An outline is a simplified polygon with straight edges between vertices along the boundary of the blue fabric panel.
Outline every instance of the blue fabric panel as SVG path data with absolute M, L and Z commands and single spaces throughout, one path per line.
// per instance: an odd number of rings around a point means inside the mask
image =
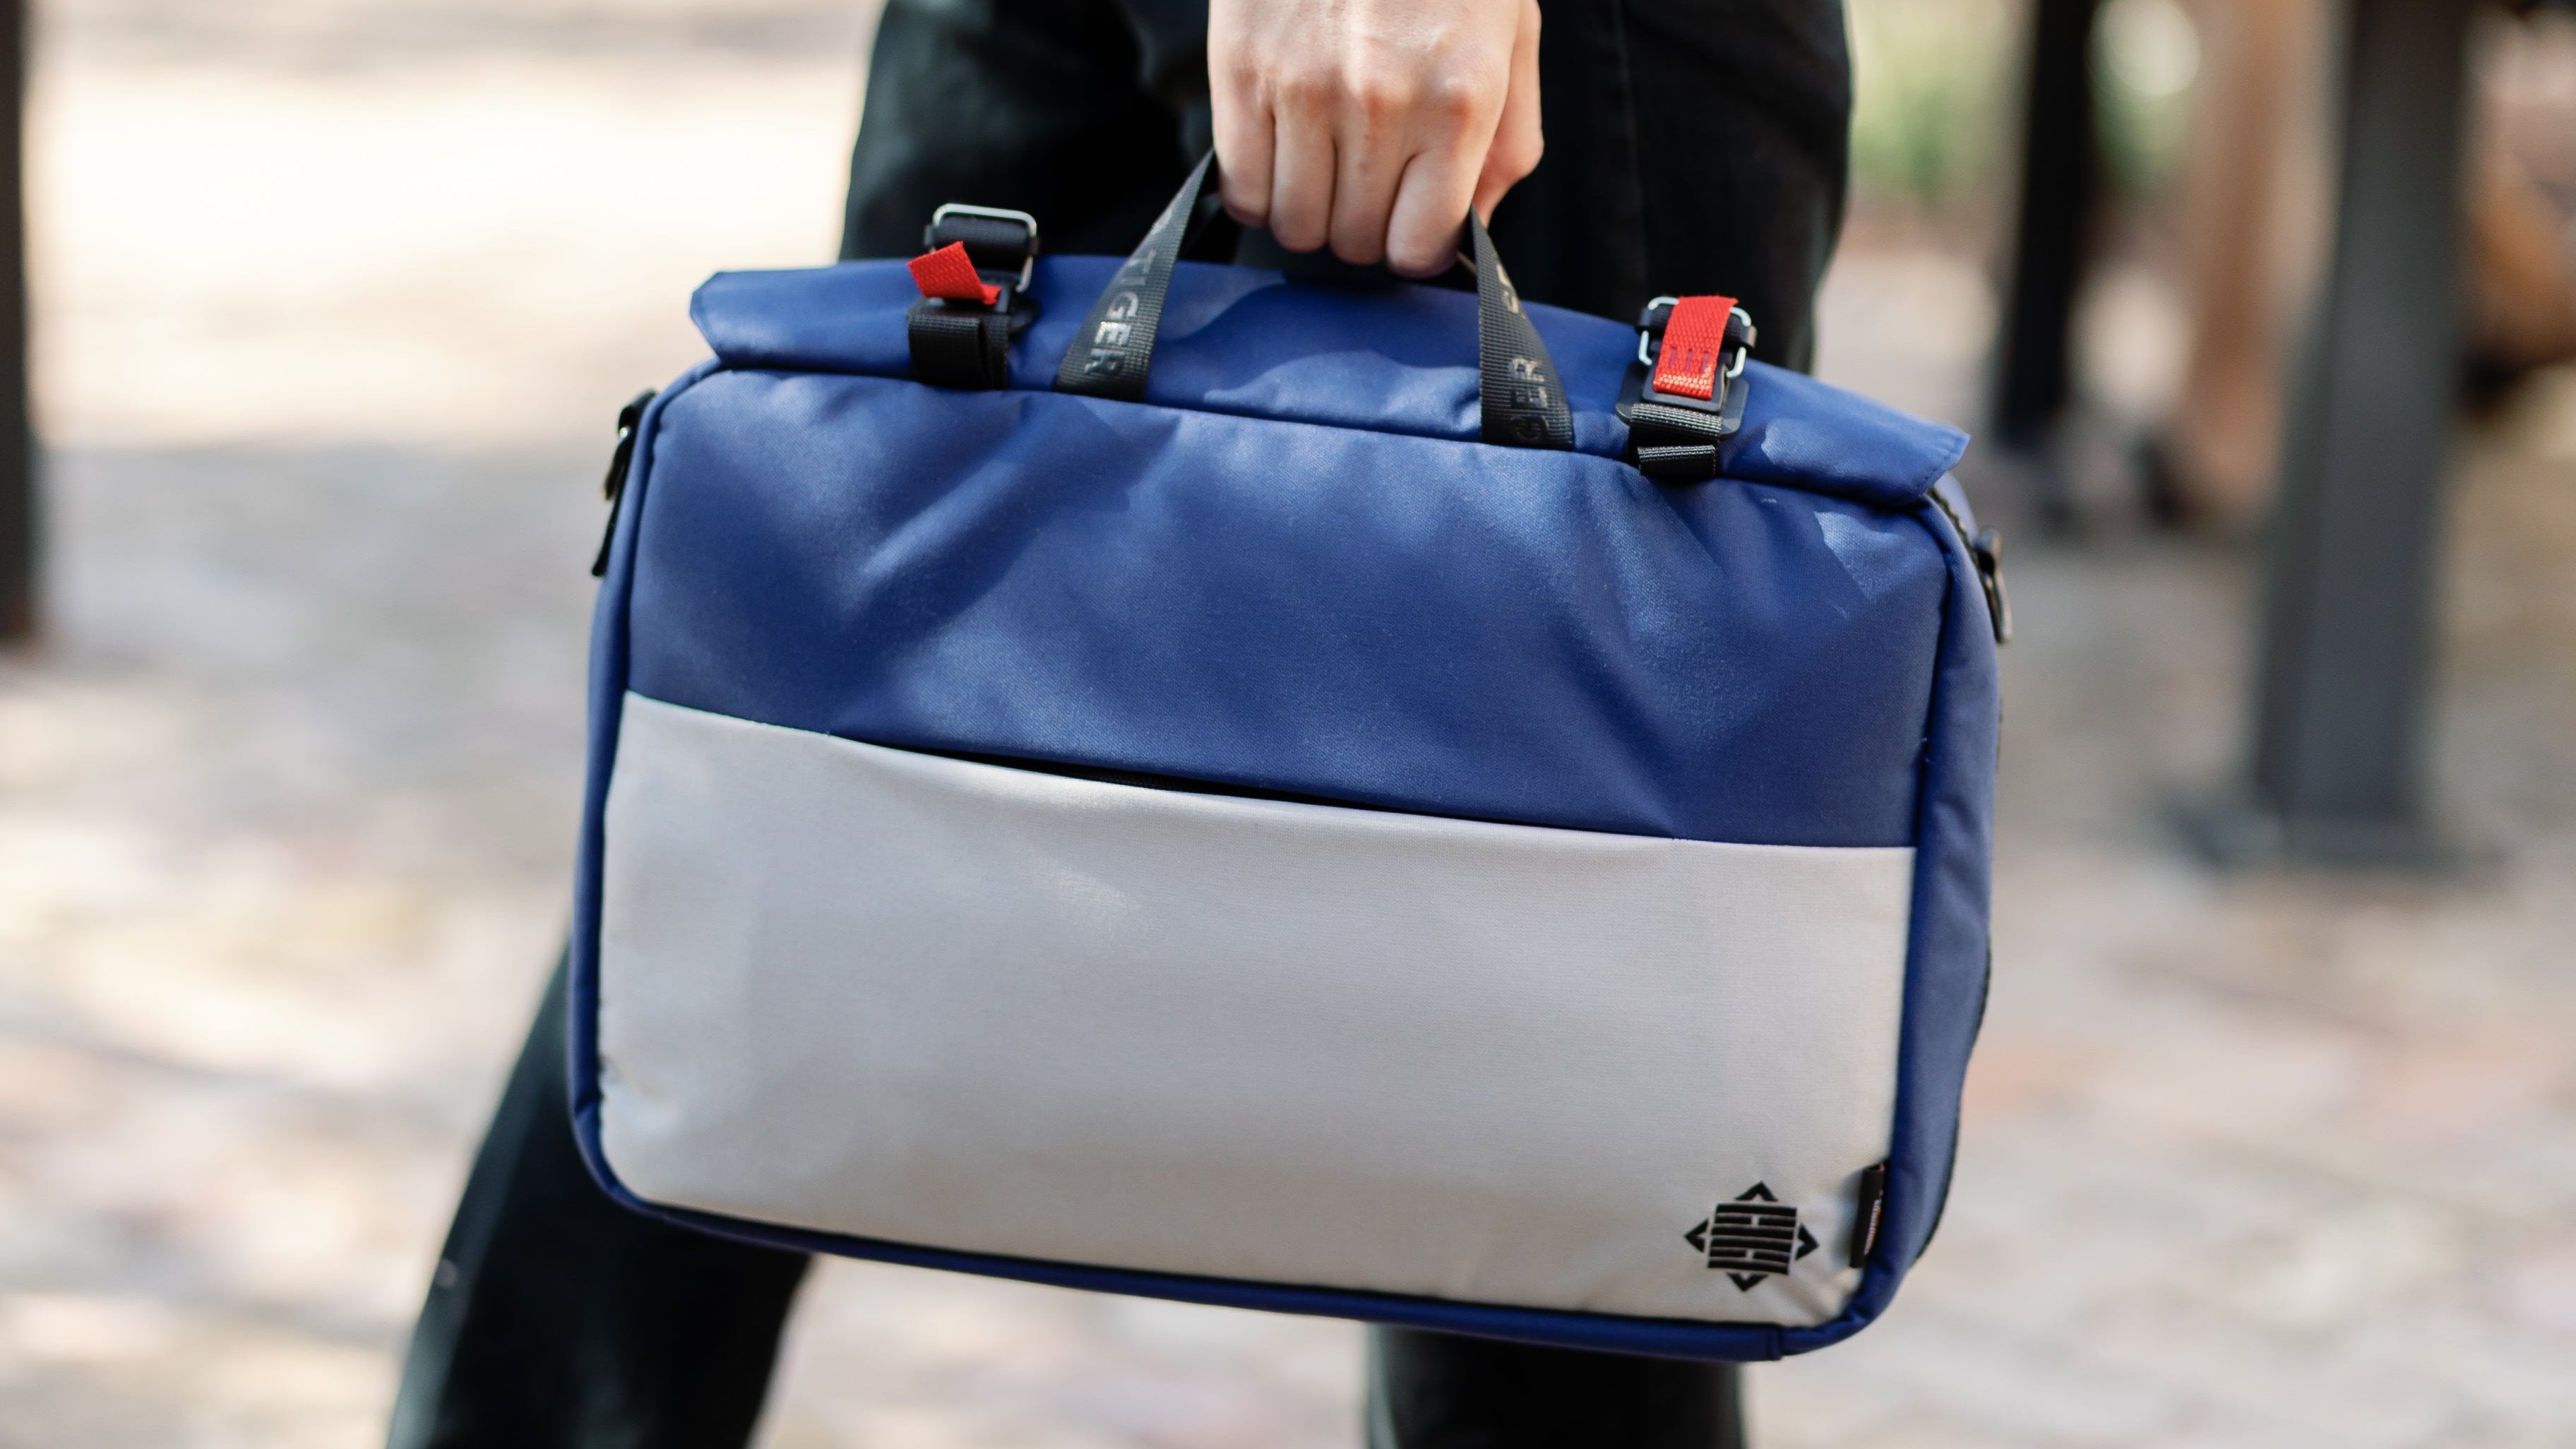
M 669 703 L 904 748 L 975 752 L 1146 772 L 1434 814 L 1693 839 L 1800 845 L 1902 845 L 1915 840 L 1917 777 L 1950 562 L 1915 519 L 1808 492 L 1737 482 L 1660 489 L 1614 460 L 1140 406 L 1044 392 L 949 393 L 885 378 L 722 370 L 664 403 L 655 420 L 632 603 L 630 685 Z
M 1269 271 L 1183 262 L 1176 270 L 1149 382 L 1149 404 L 1461 440 L 1478 438 L 1475 305 L 1472 293 L 1417 286 L 1361 288 L 1290 279 Z M 1968 439 L 1954 427 L 1923 421 L 1812 379 L 1756 363 L 1743 430 L 1721 450 L 1726 476 L 1827 492 L 1886 508 L 1909 507 L 1962 455 Z M 901 262 L 875 260 L 804 270 L 720 273 L 700 288 L 691 311 L 706 338 L 727 366 L 910 377 L 903 311 L 919 294 Z M 1566 382 L 1580 451 L 1611 457 L 1625 448 L 1626 430 L 1611 409 L 1638 342 L 1632 326 L 1532 303 L 1528 308 Z M 1044 310 L 1012 353 L 1013 388 L 1045 392 L 1080 320 L 1121 259 L 1073 256 L 1040 258 L 1031 286 Z
M 1919 419 L 1799 373 L 1751 363 L 1746 371 L 1753 381 L 1742 430 L 1720 447 L 1721 472 L 1725 477 L 1816 490 L 1890 509 L 1914 505 L 1965 453 L 1969 437 L 1956 428 Z
M 1933 1231 L 1949 1186 L 1964 1075 L 1982 1020 L 1987 989 L 1993 793 L 1999 743 L 2000 699 L 1992 626 L 1974 564 L 1947 522 L 1927 503 L 1917 516 L 1947 555 L 1951 578 L 1930 717 L 1919 821 L 1890 1176 L 1881 1241 L 1845 1314 L 1822 1326 L 1784 1331 L 1785 1352 L 1804 1352 L 1848 1338 L 1882 1313 Z

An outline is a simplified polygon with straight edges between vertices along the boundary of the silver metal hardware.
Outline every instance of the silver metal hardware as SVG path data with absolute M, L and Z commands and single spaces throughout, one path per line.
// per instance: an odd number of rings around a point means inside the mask
M 1637 361 L 1651 368 L 1654 364 L 1654 358 L 1648 354 L 1649 331 L 1641 326 L 1639 330 Z M 1656 308 L 1677 305 L 1679 296 L 1663 295 L 1651 299 L 1646 305 L 1646 311 L 1650 313 Z
M 952 202 L 939 205 L 932 214 L 931 227 L 935 230 L 942 220 L 953 214 L 1016 222 L 1024 225 L 1028 234 L 1028 254 L 1020 271 L 1019 285 L 1024 291 L 1032 281 L 1034 261 L 1038 253 L 1039 229 L 1037 219 L 1029 213 L 1023 211 Z

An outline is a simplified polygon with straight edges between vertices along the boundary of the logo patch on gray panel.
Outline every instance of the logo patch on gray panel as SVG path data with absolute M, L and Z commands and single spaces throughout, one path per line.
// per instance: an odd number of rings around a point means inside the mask
M 1703 1255 L 1707 1269 L 1725 1272 L 1740 1291 L 1749 1291 L 1769 1276 L 1788 1274 L 1795 1261 L 1816 1250 L 1820 1244 L 1800 1222 L 1798 1208 L 1779 1202 L 1765 1183 L 1757 1183 L 1734 1200 L 1716 1204 L 1707 1217 L 1683 1235 L 1692 1248 Z

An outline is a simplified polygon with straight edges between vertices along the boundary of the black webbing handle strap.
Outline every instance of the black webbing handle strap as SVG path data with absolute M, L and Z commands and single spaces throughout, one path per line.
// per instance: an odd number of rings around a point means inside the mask
M 1144 397 L 1159 321 L 1175 265 L 1183 248 L 1214 161 L 1213 152 L 1196 165 L 1180 189 L 1093 304 L 1060 365 L 1054 390 L 1135 402 Z
M 1161 316 L 1175 265 L 1187 244 L 1215 160 L 1212 154 L 1199 163 L 1091 308 L 1060 366 L 1054 386 L 1057 391 L 1130 401 L 1143 400 Z M 1481 220 L 1469 214 L 1477 286 L 1481 436 L 1485 442 L 1521 447 L 1567 449 L 1574 443 L 1571 413 L 1556 369 L 1542 339 L 1525 314 Z
M 1477 282 L 1481 427 L 1483 442 L 1508 446 L 1565 450 L 1573 446 L 1572 415 L 1554 363 L 1534 325 L 1522 310 L 1518 295 L 1501 263 L 1484 222 L 1471 211 L 1467 221 Z

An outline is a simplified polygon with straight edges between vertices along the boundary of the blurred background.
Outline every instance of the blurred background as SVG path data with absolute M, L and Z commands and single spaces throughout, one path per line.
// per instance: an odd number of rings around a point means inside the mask
M 2434 0 L 1850 0 L 1859 92 L 1854 212 L 1824 299 L 1823 374 L 1981 434 L 1962 474 L 2013 543 L 1994 991 L 1945 1227 L 1892 1312 L 1854 1343 L 1749 1375 L 1760 1447 L 2103 1445 L 2489 1449 L 2576 1444 L 2576 370 L 2569 217 L 2576 206 L 2576 20 L 2477 12 L 2454 190 L 2339 222 L 2351 174 L 2351 17 Z M 708 270 L 829 259 L 872 13 L 862 0 L 44 0 L 32 14 L 26 141 L 36 423 L 43 442 L 41 639 L 0 656 L 0 1447 L 359 1446 L 380 1442 L 396 1362 L 473 1145 L 565 925 L 599 473 L 617 404 L 696 359 L 684 299 Z M 810 1281 L 762 1441 L 769 1446 L 1349 1446 L 1356 1435 L 1356 1329 L 835 1262 Z M 2294 720 L 2368 696 L 2299 690 L 2298 589 L 2358 570 L 2427 629 L 2388 850 L 2304 849 Z M 2284 399 L 2359 397 L 2388 358 L 2431 420 L 2398 547 L 2339 562 L 2333 527 L 2265 529 L 2291 456 L 2290 521 L 2332 519 L 2346 465 L 2283 447 Z M 2455 211 L 2462 341 L 2393 346 L 2319 298 L 2372 294 L 2348 241 Z M 2403 619 L 2375 653 L 2414 657 Z

